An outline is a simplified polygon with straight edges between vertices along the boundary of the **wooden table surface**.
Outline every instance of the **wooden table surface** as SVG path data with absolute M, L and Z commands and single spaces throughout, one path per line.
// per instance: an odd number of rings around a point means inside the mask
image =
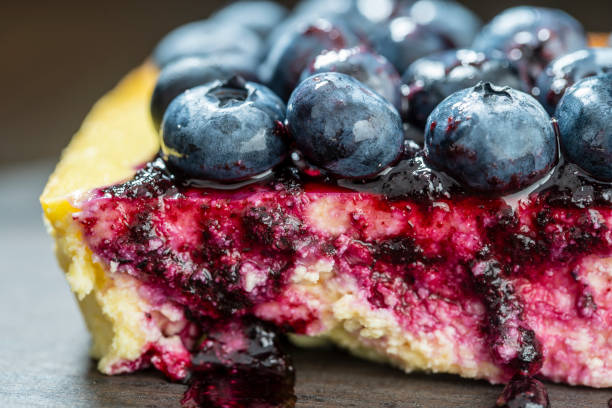
M 75 302 L 52 254 L 52 241 L 45 235 L 37 198 L 52 165 L 48 163 L 33 163 L 14 167 L 0 167 L 0 258 L 2 262 L 0 273 L 0 407 L 178 407 L 185 386 L 167 382 L 163 377 L 153 371 L 110 377 L 98 373 L 88 355 L 89 338 Z M 362 407 L 461 408 L 491 408 L 501 389 L 480 381 L 470 381 L 447 375 L 404 374 L 389 367 L 361 361 L 335 350 L 293 350 L 297 379 L 296 391 L 300 408 Z M 612 389 L 598 390 L 550 384 L 549 391 L 554 408 L 607 408 L 607 402 L 612 396 Z

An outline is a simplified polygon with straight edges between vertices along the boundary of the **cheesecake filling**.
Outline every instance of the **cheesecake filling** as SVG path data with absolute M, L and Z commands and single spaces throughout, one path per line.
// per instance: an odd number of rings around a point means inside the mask
M 186 406 L 218 406 L 259 396 L 261 406 L 293 406 L 294 372 L 279 335 L 285 333 L 323 337 L 366 357 L 386 360 L 407 371 L 415 369 L 452 373 L 507 384 L 514 376 L 514 388 L 539 387 L 534 374 L 556 381 L 600 387 L 612 385 L 612 187 L 590 179 L 571 164 L 560 163 L 547 182 L 513 206 L 503 199 L 475 195 L 461 190 L 451 179 L 428 168 L 419 156 L 407 157 L 387 173 L 365 184 L 306 178 L 290 164 L 269 177 L 233 190 L 195 187 L 176 178 L 158 158 L 144 165 L 130 181 L 94 191 L 74 204 L 81 210 L 73 215 L 90 250 L 112 280 L 133 282 L 149 309 L 142 322 L 162 329 L 160 337 L 147 343 L 138 359 L 112 362 L 107 372 L 125 372 L 153 365 L 175 380 L 191 379 L 191 386 L 183 401 Z M 256 385 L 245 379 L 257 377 Z

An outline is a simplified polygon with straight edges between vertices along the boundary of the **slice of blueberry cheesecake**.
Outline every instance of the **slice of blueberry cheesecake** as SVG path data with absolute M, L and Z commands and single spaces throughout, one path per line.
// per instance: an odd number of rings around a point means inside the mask
M 548 407 L 549 401 L 540 379 L 596 387 L 612 387 L 612 81 L 607 48 L 587 49 L 581 25 L 562 11 L 524 7 L 505 11 L 481 30 L 477 17 L 457 3 L 420 2 L 337 2 L 305 1 L 290 16 L 274 3 L 258 1 L 233 4 L 206 21 L 192 23 L 170 33 L 155 50 L 153 60 L 136 69 L 95 106 L 64 153 L 41 198 L 47 225 L 56 242 L 56 252 L 93 337 L 92 353 L 103 373 L 118 374 L 153 366 L 173 380 L 191 383 L 182 404 L 195 407 L 294 407 L 294 369 L 284 347 L 285 335 L 301 346 L 331 342 L 362 357 L 387 362 L 406 371 L 446 372 L 508 385 L 496 405 L 503 407 Z M 424 10 L 444 18 L 443 8 L 453 6 L 466 22 L 460 36 L 437 18 L 422 19 Z M 244 13 L 258 15 L 255 24 Z

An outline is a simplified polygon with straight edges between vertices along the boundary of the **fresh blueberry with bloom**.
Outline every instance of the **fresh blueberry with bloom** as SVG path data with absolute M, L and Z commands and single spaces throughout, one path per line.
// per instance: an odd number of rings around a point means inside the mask
M 417 23 L 412 17 L 406 16 L 398 16 L 376 26 L 376 28 L 370 36 L 370 40 L 374 49 L 380 54 L 386 57 L 395 67 L 400 72 L 404 72 L 410 64 L 419 58 L 446 49 L 453 48 L 452 44 L 445 41 L 444 38 L 429 27 Z
M 332 1 L 326 0 L 305 0 L 299 2 L 293 11 L 293 17 L 318 18 L 328 18 L 334 16 L 341 15 L 350 11 L 355 7 L 356 0 L 336 0 Z
M 271 32 L 267 40 L 267 45 L 269 49 L 273 49 L 276 44 L 284 37 L 288 35 L 295 35 L 308 26 L 315 23 L 320 19 L 325 20 L 332 24 L 337 23 L 345 29 L 348 28 L 345 21 L 337 21 L 344 15 L 353 11 L 355 0 L 337 0 L 333 1 L 323 0 L 310 0 L 308 1 L 302 1 L 297 4 L 288 17 Z
M 556 137 L 550 117 L 537 100 L 527 94 L 508 87 L 497 87 L 489 83 L 482 82 L 473 87 L 454 93 L 437 106 L 428 119 L 425 131 L 425 155 L 432 164 L 472 189 L 485 192 L 508 193 L 525 188 L 544 176 L 556 163 L 558 153 Z
M 460 3 L 450 0 L 420 0 L 415 2 L 411 0 L 400 2 L 399 9 L 399 14 L 407 16 L 413 19 L 415 23 L 424 26 L 437 33 L 449 44 L 454 48 L 465 48 L 470 46 L 481 28 L 482 22 L 478 16 Z
M 362 83 L 350 76 L 341 73 L 329 72 L 314 75 L 301 82 L 291 95 L 287 109 L 287 125 L 297 147 L 308 161 L 334 175 L 343 178 L 365 178 L 377 174 L 397 159 L 401 153 L 404 139 L 401 119 L 396 109 L 387 101 Z
M 553 59 L 570 52 L 587 47 L 587 42 L 585 30 L 579 22 L 571 16 L 562 10 L 538 7 L 521 6 L 508 9 L 498 15 L 482 29 L 474 41 L 472 48 L 484 51 L 497 50 L 501 51 L 518 67 L 521 77 L 529 90 L 533 87 L 538 76 Z
M 153 52 L 153 60 L 160 67 L 164 67 L 169 63 L 181 58 L 193 56 L 212 56 L 222 53 L 242 54 L 253 59 L 260 59 L 264 49 L 264 43 L 257 34 L 247 28 L 232 24 L 218 23 L 207 19 L 186 24 L 175 29 L 166 35 L 158 44 Z
M 295 8 L 292 17 L 307 18 L 343 19 L 352 29 L 362 30 L 366 27 L 358 27 L 352 23 L 376 23 L 388 19 L 397 8 L 396 0 L 306 0 L 298 3 Z
M 263 65 L 260 74 L 265 83 L 283 99 L 287 99 L 299 81 L 301 73 L 316 56 L 325 50 L 332 50 L 352 47 L 358 45 L 358 39 L 346 26 L 323 19 L 317 19 L 316 21 L 299 26 L 285 32 L 272 47 L 267 59 Z
M 240 54 L 221 54 L 207 57 L 189 57 L 180 59 L 167 65 L 160 73 L 152 96 L 150 109 L 155 128 L 159 128 L 167 107 L 173 99 L 186 90 L 217 80 L 227 80 L 234 76 L 239 75 L 249 80 L 257 80 L 257 62 Z
M 211 16 L 211 20 L 218 23 L 246 27 L 264 38 L 279 24 L 284 20 L 288 13 L 287 9 L 283 6 L 274 1 L 258 0 L 249 0 L 245 1 L 239 1 L 231 4 L 220 10 Z
M 517 71 L 507 59 L 498 50 L 487 53 L 465 49 L 444 51 L 424 57 L 414 62 L 404 74 L 402 80 L 406 84 L 403 88 L 406 104 L 404 108 L 405 120 L 417 127 L 423 129 L 429 115 L 437 105 L 454 92 L 473 86 L 482 81 L 495 83 L 500 86 L 509 86 L 515 88 L 520 88 L 521 84 Z
M 578 81 L 584 78 L 612 72 L 612 48 L 589 48 L 587 49 L 582 49 L 560 57 L 550 63 L 545 70 L 539 77 L 537 82 L 538 98 L 547 110 L 552 114 L 566 90 Z
M 612 181 L 612 74 L 606 74 L 581 80 L 567 90 L 558 105 L 555 113 L 559 126 L 561 145 L 564 152 L 569 160 L 577 164 L 596 178 L 607 181 Z
M 172 169 L 176 169 L 188 178 L 226 182 L 238 181 L 258 175 L 270 169 L 282 161 L 286 154 L 287 147 L 283 138 L 282 125 L 285 109 L 283 102 L 266 87 L 252 82 L 246 82 L 238 76 L 224 82 L 218 81 L 187 90 L 172 101 L 165 112 L 161 128 L 162 149 L 163 157 Z
M 398 111 L 401 109 L 401 91 L 400 93 L 401 81 L 400 76 L 393 66 L 383 57 L 362 47 L 354 47 L 356 48 L 326 51 L 316 57 L 312 63 L 302 72 L 301 80 L 318 73 L 327 72 L 340 72 L 351 76 L 363 83 L 386 99 L 394 105 Z
M 299 2 L 290 16 L 270 34 L 268 44 L 269 48 L 274 48 L 275 43 L 287 33 L 295 33 L 297 28 L 301 28 L 315 23 L 319 19 L 323 19 L 342 30 L 346 35 L 350 33 L 356 42 L 348 47 L 356 45 L 369 45 L 368 39 L 378 23 L 385 21 L 395 9 L 395 0 L 309 0 Z

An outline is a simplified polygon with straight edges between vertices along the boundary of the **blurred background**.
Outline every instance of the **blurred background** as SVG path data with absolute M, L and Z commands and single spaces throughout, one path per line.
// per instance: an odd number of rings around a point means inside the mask
M 178 0 L 172 1 L 150 0 L 108 0 L 96 2 L 78 0 L 60 1 L 44 1 L 2 2 L 0 9 L 0 44 L 1 50 L 0 75 L 3 95 L 0 99 L 0 130 L 4 148 L 0 150 L 0 166 L 36 159 L 55 160 L 74 132 L 93 103 L 108 90 L 130 69 L 144 60 L 159 39 L 172 28 L 185 22 L 206 17 L 214 10 L 229 2 L 210 0 Z M 612 0 L 530 0 L 528 4 L 561 8 L 571 13 L 590 31 L 612 31 Z M 527 3 L 523 1 L 463 0 L 465 4 L 486 20 L 508 7 Z M 296 1 L 282 1 L 290 7 Z

